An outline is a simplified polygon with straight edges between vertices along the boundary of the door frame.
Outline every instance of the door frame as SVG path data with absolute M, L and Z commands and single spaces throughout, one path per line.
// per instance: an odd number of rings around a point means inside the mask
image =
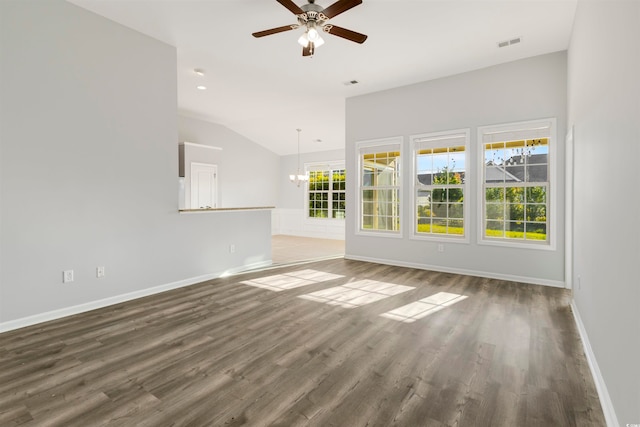
M 565 288 L 569 289 L 573 289 L 574 271 L 573 272 L 574 238 L 574 170 L 574 155 L 575 151 L 574 136 L 574 128 L 572 125 L 567 132 L 565 142 L 566 146 L 565 168 Z

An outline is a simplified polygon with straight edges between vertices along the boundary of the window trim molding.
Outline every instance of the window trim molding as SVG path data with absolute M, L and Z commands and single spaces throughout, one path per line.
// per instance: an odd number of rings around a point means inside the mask
M 309 181 L 306 181 L 305 185 L 304 208 L 304 222 L 308 224 L 326 224 L 330 223 L 345 224 L 346 214 L 344 218 L 335 218 L 329 217 L 325 218 L 311 217 L 309 215 Z M 346 171 L 346 162 L 343 160 L 335 160 L 331 161 L 311 162 L 304 162 L 304 172 L 308 178 L 310 171 L 342 169 Z M 345 199 L 346 197 L 346 187 L 345 189 Z
M 411 192 L 411 206 L 412 210 L 411 221 L 411 231 L 408 236 L 412 240 L 468 244 L 470 244 L 470 229 L 470 190 L 469 179 L 471 175 L 470 170 L 470 146 L 471 128 L 456 129 L 444 131 L 415 134 L 409 136 L 411 156 L 411 182 L 410 186 Z M 465 137 L 465 172 L 466 178 L 463 187 L 464 198 L 463 203 L 463 219 L 465 232 L 463 236 L 454 235 L 424 234 L 418 233 L 416 229 L 417 218 L 416 199 L 416 193 L 417 189 L 416 180 L 417 167 L 416 162 L 416 146 L 421 142 L 416 142 L 416 139 L 423 138 L 433 138 L 456 135 L 462 133 Z
M 404 201 L 403 192 L 404 187 L 403 182 L 404 177 L 403 170 L 404 136 L 395 136 L 391 137 L 358 141 L 354 143 L 357 169 L 355 206 L 355 234 L 359 236 L 394 238 L 402 239 L 404 236 L 404 230 L 407 226 L 403 224 L 403 199 Z M 385 148 L 390 145 L 396 145 L 400 154 L 400 168 L 398 172 L 398 191 L 400 202 L 398 206 L 398 217 L 400 221 L 400 228 L 398 231 L 368 230 L 361 229 L 362 219 L 362 159 L 361 155 L 364 148 L 376 149 L 376 147 Z
M 477 127 L 477 139 L 476 143 L 477 163 L 477 244 L 480 245 L 552 251 L 556 250 L 558 234 L 557 193 L 557 147 L 558 143 L 557 132 L 557 119 L 553 117 L 525 121 L 481 126 Z M 548 242 L 542 243 L 534 241 L 525 241 L 502 239 L 486 239 L 484 235 L 484 224 L 485 220 L 484 203 L 485 196 L 484 191 L 484 135 L 490 133 L 530 130 L 532 131 L 542 126 L 549 127 L 548 192 L 548 226 L 547 230 Z

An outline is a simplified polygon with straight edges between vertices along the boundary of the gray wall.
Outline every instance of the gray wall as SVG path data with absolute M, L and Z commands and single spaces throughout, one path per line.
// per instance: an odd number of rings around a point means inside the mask
M 638 274 L 640 259 L 640 230 L 637 225 L 640 202 L 637 196 L 640 183 L 637 164 L 640 157 L 640 27 L 640 2 L 603 2 L 581 1 L 578 5 L 569 52 L 568 71 L 568 125 L 574 127 L 574 262 L 573 271 L 575 304 L 581 318 L 620 425 L 640 424 L 640 288 Z
M 270 259 L 270 211 L 211 214 L 178 214 L 176 49 L 60 0 L 44 2 L 0 1 L 0 68 L 2 76 L 0 83 L 0 235 L 0 330 L 77 311 L 74 307 L 86 307 L 158 287 L 189 282 L 195 278 L 224 272 L 248 264 L 257 264 Z M 75 282 L 62 284 L 62 270 L 74 269 Z M 106 278 L 96 279 L 95 267 L 106 266 Z M 236 253 L 229 253 L 228 244 L 235 244 Z M 273 195 L 259 203 L 274 202 Z
M 477 182 L 477 158 L 476 135 L 478 126 L 507 123 L 552 117 L 557 118 L 557 149 L 556 165 L 564 165 L 564 144 L 566 113 L 566 52 L 559 52 L 496 66 L 450 77 L 348 99 L 346 125 L 346 152 L 347 168 L 351 175 L 358 169 L 354 143 L 359 141 L 396 136 L 404 137 L 403 171 L 411 171 L 408 135 L 465 128 L 471 128 L 471 140 L 469 164 L 470 189 L 469 193 L 470 223 L 466 225 L 471 238 L 469 244 L 444 243 L 444 252 L 437 252 L 437 244 L 433 242 L 410 240 L 411 216 L 410 173 L 403 173 L 404 196 L 403 209 L 403 239 L 356 235 L 357 219 L 353 215 L 347 216 L 346 241 L 346 253 L 349 258 L 376 259 L 391 263 L 515 279 L 522 281 L 562 285 L 564 278 L 564 176 L 557 173 L 557 249 L 552 251 L 507 248 L 477 245 Z M 347 201 L 350 207 L 356 204 L 356 179 L 347 182 Z
M 220 207 L 240 207 L 275 206 L 278 199 L 278 188 L 275 184 L 279 179 L 280 158 L 274 153 L 222 125 L 186 117 L 178 116 L 179 140 L 223 148 L 220 152 L 215 152 L 218 168 L 218 186 Z

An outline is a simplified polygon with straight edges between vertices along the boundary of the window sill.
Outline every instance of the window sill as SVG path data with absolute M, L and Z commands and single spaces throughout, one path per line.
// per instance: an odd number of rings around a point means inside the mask
M 403 239 L 402 231 L 391 231 L 387 232 L 379 230 L 374 230 L 370 231 L 361 229 L 356 231 L 356 235 L 360 236 L 371 237 L 395 238 Z
M 448 237 L 446 236 L 428 235 L 412 234 L 410 237 L 411 240 L 427 241 L 434 242 L 446 243 L 469 244 L 470 242 L 468 236 L 455 236 L 457 237 L 452 236 Z
M 305 221 L 309 223 L 325 223 L 329 222 L 340 223 L 344 223 L 346 219 L 342 218 L 327 218 L 309 217 L 305 217 Z
M 552 251 L 556 250 L 555 244 L 549 243 L 540 243 L 533 241 L 530 243 L 526 243 L 515 241 L 493 240 L 489 240 L 481 238 L 478 241 L 478 245 L 482 245 L 489 246 L 509 248 L 526 249 L 535 250 Z
M 179 213 L 193 213 L 216 212 L 240 211 L 262 210 L 266 210 L 275 209 L 275 206 L 266 206 L 262 207 L 244 207 L 222 208 L 213 208 L 191 209 L 179 209 Z

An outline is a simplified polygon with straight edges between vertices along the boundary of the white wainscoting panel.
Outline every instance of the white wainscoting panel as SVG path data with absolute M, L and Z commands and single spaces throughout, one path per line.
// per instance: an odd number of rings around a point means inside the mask
M 336 219 L 312 219 L 306 218 L 304 209 L 289 209 L 277 208 L 272 210 L 272 235 L 287 235 L 316 238 L 320 238 L 341 240 L 345 240 L 345 221 Z

